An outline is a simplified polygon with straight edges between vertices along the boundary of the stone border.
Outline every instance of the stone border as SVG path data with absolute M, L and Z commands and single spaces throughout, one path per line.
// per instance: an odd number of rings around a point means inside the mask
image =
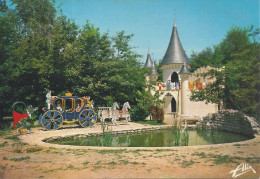
M 244 135 L 250 137 L 254 137 L 254 134 L 258 132 L 259 128 L 257 123 L 254 119 L 254 118 L 246 116 L 245 114 L 239 111 L 233 110 L 222 110 L 224 111 L 220 111 L 217 113 L 207 114 L 209 115 L 205 116 L 201 122 L 196 122 L 197 126 L 203 129 L 210 130 L 215 130 L 231 132 Z

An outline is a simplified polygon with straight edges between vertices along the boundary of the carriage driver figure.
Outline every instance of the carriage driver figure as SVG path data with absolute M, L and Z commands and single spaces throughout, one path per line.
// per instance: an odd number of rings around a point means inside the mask
M 51 102 L 51 92 L 50 89 L 46 95 L 46 102 L 48 106 L 48 110 L 50 110 Z

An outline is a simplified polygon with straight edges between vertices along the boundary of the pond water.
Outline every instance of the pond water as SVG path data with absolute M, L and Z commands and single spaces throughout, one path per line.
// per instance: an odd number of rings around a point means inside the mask
M 219 131 L 203 131 L 191 130 L 184 132 L 179 132 L 172 129 L 166 129 L 162 130 L 158 130 L 150 132 L 146 132 L 129 134 L 115 134 L 107 133 L 102 136 L 80 137 L 75 137 L 77 136 L 66 138 L 62 138 L 54 140 L 49 140 L 46 142 L 55 144 L 66 145 L 86 146 L 115 147 L 165 147 L 178 146 L 189 145 L 187 146 L 202 145 L 213 144 L 226 143 L 242 141 L 250 139 L 251 138 L 241 135 L 227 132 Z

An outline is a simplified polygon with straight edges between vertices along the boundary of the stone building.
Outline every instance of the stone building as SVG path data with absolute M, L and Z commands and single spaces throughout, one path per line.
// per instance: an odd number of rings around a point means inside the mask
M 162 75 L 162 81 L 158 82 L 158 77 L 159 75 L 154 66 L 154 63 L 151 58 L 149 50 L 144 68 L 150 68 L 151 72 L 145 77 L 147 81 L 151 80 L 156 81 L 157 85 L 156 84 L 155 90 L 149 89 L 152 94 L 159 90 L 160 92 L 160 98 L 164 100 L 164 111 L 166 115 L 172 114 L 176 114 L 182 116 L 203 116 L 209 113 L 214 113 L 218 111 L 218 107 L 217 104 L 208 103 L 207 105 L 204 101 L 196 102 L 190 100 L 191 92 L 193 90 L 199 90 L 206 87 L 212 83 L 212 79 L 206 79 L 198 76 L 197 74 L 208 71 L 209 67 L 199 69 L 192 73 L 190 71 L 191 63 L 186 54 L 183 48 L 180 40 L 175 21 L 174 24 L 169 44 L 165 54 L 161 63 Z

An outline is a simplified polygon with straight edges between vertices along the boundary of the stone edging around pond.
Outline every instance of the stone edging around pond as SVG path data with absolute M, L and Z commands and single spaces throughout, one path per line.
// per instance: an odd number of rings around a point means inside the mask
M 225 111 L 220 111 L 217 113 L 210 114 L 206 116 L 205 116 L 201 122 L 197 122 L 197 126 L 207 130 L 217 130 L 231 132 L 241 134 L 250 137 L 254 137 L 254 135 L 258 130 L 258 126 L 257 122 L 255 122 L 253 118 L 247 116 L 241 112 L 234 110 L 223 110 Z

